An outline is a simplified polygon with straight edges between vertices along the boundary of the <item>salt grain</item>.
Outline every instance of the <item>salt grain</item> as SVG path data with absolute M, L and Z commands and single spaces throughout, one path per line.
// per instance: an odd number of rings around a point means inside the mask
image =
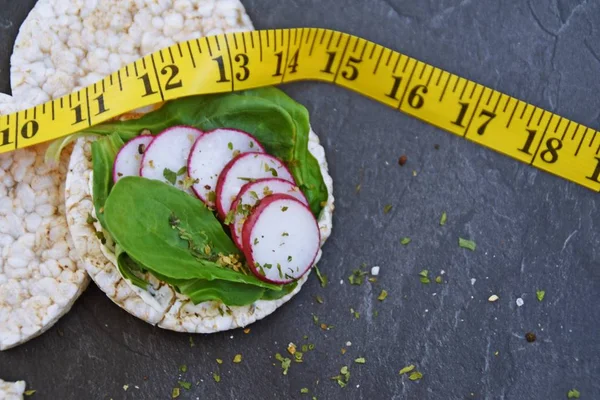
M 517 306 L 519 307 L 523 306 L 524 302 L 522 298 L 517 298 L 516 301 Z

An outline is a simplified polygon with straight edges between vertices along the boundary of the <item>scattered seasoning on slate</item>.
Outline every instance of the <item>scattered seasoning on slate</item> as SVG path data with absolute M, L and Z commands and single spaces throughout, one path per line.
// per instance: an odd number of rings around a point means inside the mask
M 291 341 L 288 345 L 287 350 L 291 355 L 294 355 L 296 352 L 296 345 L 292 342 Z
M 415 368 L 415 366 L 411 364 L 412 365 L 407 366 L 403 368 L 399 371 L 399 375 L 404 375 L 402 374 L 408 373 L 414 370 Z
M 568 391 L 567 396 L 568 399 L 579 399 L 580 397 L 580 392 L 576 389 L 572 389 Z
M 336 381 L 340 387 L 344 388 L 347 385 L 350 378 L 350 374 L 349 370 L 347 366 L 343 366 L 340 370 L 340 374 L 331 378 L 331 379 Z
M 530 332 L 529 332 L 525 334 L 526 341 L 531 343 L 536 341 L 536 335 L 534 333 Z
M 404 166 L 405 165 L 407 161 L 407 157 L 406 155 L 402 155 L 402 157 L 401 155 L 398 161 L 398 163 L 400 166 Z
M 322 288 L 325 288 L 327 285 L 328 281 L 327 276 L 321 273 L 317 265 L 315 265 L 314 268 L 317 276 L 320 282 Z
M 412 381 L 416 381 L 422 379 L 423 375 L 421 372 L 417 371 L 414 372 L 413 372 L 409 375 L 409 379 Z
M 350 284 L 352 285 L 356 285 L 360 286 L 363 282 L 364 280 L 364 276 L 365 276 L 369 273 L 365 271 L 364 271 L 359 268 L 357 270 L 356 268 L 348 278 Z M 360 266 L 363 268 L 367 266 L 364 264 Z
M 276 353 L 275 358 L 279 361 L 281 362 L 281 366 L 283 375 L 287 375 L 289 368 L 291 364 L 291 359 L 290 359 L 286 357 L 284 358 L 280 353 Z
M 444 211 L 441 216 L 439 224 L 441 225 L 439 226 L 444 226 L 446 224 L 447 220 L 447 213 Z
M 537 290 L 536 292 L 536 296 L 539 302 L 542 302 L 545 296 L 545 291 L 543 290 Z
M 476 247 L 476 243 L 474 241 L 461 238 L 459 238 L 459 247 L 468 249 L 472 251 L 475 251 Z

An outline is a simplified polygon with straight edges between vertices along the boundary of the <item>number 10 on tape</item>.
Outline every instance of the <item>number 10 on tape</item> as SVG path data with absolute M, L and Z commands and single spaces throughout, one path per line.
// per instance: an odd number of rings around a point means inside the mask
M 0 153 L 55 139 L 87 128 L 115 117 L 130 110 L 190 95 L 230 92 L 303 80 L 315 80 L 329 82 L 349 89 L 445 130 L 499 152 L 600 192 L 600 140 L 596 131 L 502 93 L 361 38 L 332 30 L 312 28 L 297 28 L 224 34 L 182 42 L 143 57 L 98 82 L 68 95 L 28 109 L 0 117 Z

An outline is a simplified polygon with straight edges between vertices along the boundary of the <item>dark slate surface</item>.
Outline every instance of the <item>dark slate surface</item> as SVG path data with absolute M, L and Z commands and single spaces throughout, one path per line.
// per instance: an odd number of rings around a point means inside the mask
M 582 399 L 600 399 L 600 308 L 597 304 L 600 287 L 596 194 L 424 124 L 346 90 L 323 84 L 305 83 L 285 86 L 285 90 L 310 109 L 313 125 L 324 143 L 335 185 L 336 209 L 334 233 L 327 245 L 320 265 L 332 282 L 323 290 L 313 277 L 298 296 L 272 316 L 252 326 L 249 335 L 240 330 L 207 336 L 194 336 L 195 347 L 190 348 L 189 335 L 163 331 L 135 319 L 111 303 L 93 284 L 75 305 L 72 311 L 43 336 L 0 355 L 0 378 L 26 379 L 38 398 L 149 399 L 168 398 L 178 379 L 193 382 L 193 390 L 182 390 L 182 399 L 310 398 L 299 393 L 304 386 L 319 399 L 566 399 L 568 389 L 578 388 Z M 596 129 L 600 128 L 600 3 L 594 0 L 537 2 L 488 0 L 384 1 L 295 0 L 286 2 L 248 0 L 244 2 L 257 28 L 321 26 L 356 34 L 541 106 Z M 0 89 L 8 90 L 9 53 L 14 36 L 32 1 L 0 0 Z M 301 364 L 293 364 L 285 377 L 274 363 L 274 353 L 284 352 L 288 343 L 304 344 L 303 334 L 317 347 Z M 382 267 L 379 282 L 358 287 L 339 283 L 363 262 Z M 426 267 L 434 276 L 444 270 L 444 284 L 422 285 L 417 273 Z M 418 383 L 398 375 L 398 369 L 414 363 L 424 376 Z M 348 387 L 343 389 L 330 379 L 346 364 L 352 373 Z M 471 238 L 478 243 L 475 253 L 457 247 L 458 236 Z M 335 328 L 326 332 L 313 324 L 312 313 Z M 524 338 L 525 332 L 535 332 L 538 341 L 529 344 Z M 383 303 L 375 299 L 383 287 L 390 295 Z M 442 228 L 438 223 L 442 211 L 448 212 L 448 223 Z M 396 163 L 401 153 L 409 157 L 403 169 Z M 536 288 L 547 291 L 542 303 L 536 300 Z M 230 362 L 237 352 L 244 356 L 241 365 Z M 413 238 L 408 246 L 398 245 L 404 235 Z M 495 304 L 486 301 L 492 293 L 501 297 Z M 364 366 L 352 363 L 359 356 L 367 358 Z M 212 372 L 220 372 L 221 383 L 213 382 Z M 382 212 L 386 203 L 394 205 L 389 215 Z M 187 364 L 189 372 L 178 374 L 180 364 Z M 350 313 L 351 306 L 361 314 L 357 321 Z M 326 299 L 323 306 L 314 301 L 316 294 Z M 523 307 L 516 307 L 516 298 L 524 299 Z M 361 182 L 362 190 L 357 195 L 354 188 Z M 226 360 L 219 367 L 215 358 Z

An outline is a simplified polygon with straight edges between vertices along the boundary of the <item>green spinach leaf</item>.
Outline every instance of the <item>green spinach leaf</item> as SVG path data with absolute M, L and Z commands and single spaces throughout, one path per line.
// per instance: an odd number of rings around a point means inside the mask
M 116 132 L 93 142 L 91 147 L 93 164 L 93 199 L 96 215 L 103 228 L 106 228 L 104 212 L 104 206 L 113 185 L 112 171 L 115 158 L 118 152 L 124 143 L 120 136 Z
M 142 269 L 139 264 L 132 259 L 119 245 L 115 245 L 115 254 L 117 261 L 117 266 L 122 276 L 126 279 L 130 281 L 135 285 L 147 291 L 148 286 L 148 282 L 138 276 L 144 273 Z
M 242 283 L 281 291 L 281 286 L 263 282 L 250 273 L 246 274 L 221 266 L 217 262 L 218 255 L 239 256 L 239 251 L 223 230 L 222 226 L 211 211 L 199 200 L 163 182 L 137 177 L 126 177 L 119 180 L 112 190 L 104 206 L 106 225 L 114 240 L 129 256 L 158 277 L 169 283 L 177 285 L 178 280 L 190 279 L 219 280 Z
M 225 305 L 232 306 L 241 306 L 251 304 L 260 299 L 266 289 L 259 287 L 246 284 L 219 280 L 215 281 L 210 281 L 199 279 L 189 280 L 177 286 L 178 290 L 183 294 L 188 296 L 195 305 L 203 301 L 218 300 L 222 301 Z M 281 290 L 276 292 L 282 292 Z

